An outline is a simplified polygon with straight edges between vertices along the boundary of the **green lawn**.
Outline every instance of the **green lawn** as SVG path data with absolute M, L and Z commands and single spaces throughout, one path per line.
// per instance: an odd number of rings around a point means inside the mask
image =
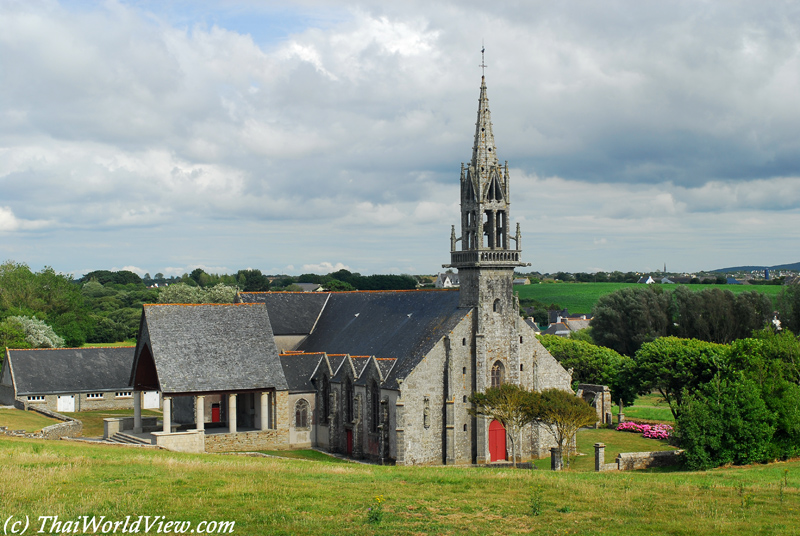
M 116 410 L 101 410 L 77 412 L 61 412 L 62 414 L 79 420 L 83 423 L 83 427 L 81 435 L 84 437 L 102 437 L 104 433 L 104 419 L 115 417 L 133 416 L 133 409 L 120 409 Z M 142 410 L 142 416 L 161 416 L 162 412 L 151 410 Z
M 322 452 L 310 449 L 300 449 L 296 450 L 280 450 L 270 451 L 272 450 L 257 451 L 262 453 L 285 458 L 298 459 L 313 461 L 319 461 L 333 463 L 352 463 L 350 461 L 334 457 Z
M 4 426 L 11 430 L 24 430 L 28 432 L 36 432 L 47 426 L 61 422 L 61 421 L 47 417 L 41 414 L 31 411 L 27 411 L 16 409 L 0 409 L 0 426 Z
M 663 440 L 647 439 L 638 434 L 629 432 L 620 432 L 607 428 L 598 429 L 581 429 L 577 435 L 577 451 L 578 455 L 572 458 L 570 471 L 587 472 L 594 471 L 594 443 L 602 443 L 606 444 L 605 457 L 606 463 L 612 463 L 620 452 L 642 452 L 672 450 L 676 449 Z M 539 469 L 550 469 L 550 457 L 534 462 Z
M 514 285 L 514 292 L 518 294 L 521 299 L 535 299 L 547 305 L 555 303 L 568 310 L 572 314 L 589 314 L 599 297 L 627 287 L 640 286 L 634 283 L 541 283 L 528 285 Z M 730 291 L 736 294 L 749 291 L 755 291 L 765 293 L 774 300 L 782 288 L 780 285 L 706 285 L 699 284 L 685 286 L 690 289 L 696 291 L 708 288 L 717 288 Z M 660 285 L 664 290 L 674 290 L 678 285 Z
M 57 515 L 65 521 L 92 514 L 122 521 L 127 515 L 160 515 L 171 521 L 235 521 L 235 535 L 432 534 L 645 535 L 798 534 L 800 509 L 800 461 L 699 472 L 632 472 L 614 473 L 529 471 L 506 468 L 394 467 L 217 455 L 196 455 L 65 442 L 0 438 L 0 464 L 3 468 L 2 512 L 35 522 L 42 515 Z M 380 494 L 385 500 L 383 518 L 379 524 L 367 523 L 367 512 Z M 531 514 L 536 505 L 540 515 Z

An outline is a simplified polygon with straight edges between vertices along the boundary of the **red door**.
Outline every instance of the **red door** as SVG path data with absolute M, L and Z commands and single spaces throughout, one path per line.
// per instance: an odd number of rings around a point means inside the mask
M 212 422 L 216 423 L 221 421 L 220 420 L 220 405 L 218 404 L 212 404 Z
M 506 459 L 506 432 L 501 423 L 494 419 L 489 426 L 489 441 L 490 461 L 492 462 Z
M 353 449 L 353 434 L 352 430 L 346 430 L 346 443 L 347 441 L 346 450 L 348 456 L 352 455 Z

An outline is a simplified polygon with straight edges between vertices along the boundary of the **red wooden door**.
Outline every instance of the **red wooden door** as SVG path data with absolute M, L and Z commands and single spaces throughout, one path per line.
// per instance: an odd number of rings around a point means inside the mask
M 220 405 L 218 404 L 212 404 L 212 422 L 220 422 Z
M 353 449 L 353 434 L 352 430 L 346 430 L 346 443 L 347 441 L 346 449 L 347 455 L 352 455 Z
M 489 441 L 490 461 L 492 462 L 506 459 L 506 432 L 501 423 L 494 419 L 489 426 Z

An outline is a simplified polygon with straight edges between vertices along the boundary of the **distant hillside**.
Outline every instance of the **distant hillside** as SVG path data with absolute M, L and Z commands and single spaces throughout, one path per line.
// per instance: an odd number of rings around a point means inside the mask
M 770 269 L 770 271 L 781 270 L 791 270 L 800 271 L 800 261 L 795 263 L 772 266 L 746 266 L 732 267 L 713 270 L 710 272 L 730 272 L 749 271 Z

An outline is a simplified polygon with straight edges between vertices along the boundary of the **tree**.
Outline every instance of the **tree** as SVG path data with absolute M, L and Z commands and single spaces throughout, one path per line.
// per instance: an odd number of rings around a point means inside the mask
M 563 466 L 568 468 L 570 460 L 569 452 L 579 428 L 594 424 L 597 418 L 596 410 L 581 398 L 576 397 L 573 393 L 553 388 L 534 394 L 532 402 L 532 419 L 542 424 L 548 428 L 557 443 Z
M 800 283 L 793 283 L 783 287 L 778 297 L 778 310 L 780 310 L 782 326 L 796 334 L 800 334 Z
M 684 461 L 689 469 L 707 469 L 726 464 L 744 464 L 767 461 L 770 440 L 775 430 L 774 415 L 767 408 L 755 383 L 741 376 L 728 379 L 719 374 L 694 393 L 688 395 L 677 422 L 681 446 L 684 450 Z
M 559 361 L 565 369 L 573 369 L 573 382 L 606 385 L 610 387 L 614 401 L 622 399 L 625 404 L 632 404 L 636 397 L 636 390 L 632 389 L 627 375 L 622 376 L 621 372 L 626 362 L 631 362 L 631 358 L 622 355 L 611 349 L 594 345 L 584 341 L 552 335 L 541 335 L 537 337 L 554 358 Z
M 323 283 L 324 290 L 333 291 L 351 291 L 356 290 L 351 284 L 346 282 L 335 279 L 331 279 Z
M 38 319 L 24 316 L 14 316 L 7 318 L 9 322 L 17 324 L 25 334 L 25 339 L 31 348 L 60 348 L 64 347 L 65 342 L 63 338 L 59 337 L 52 328 L 43 321 Z
M 201 288 L 192 286 L 185 283 L 178 283 L 160 288 L 158 302 L 161 303 L 201 303 L 203 294 Z
M 18 349 L 23 348 L 31 348 L 30 344 L 26 341 L 26 333 L 19 323 L 9 319 L 0 322 L 0 357 L 4 356 L 3 348 L 14 348 Z
M 670 406 L 673 416 L 677 419 L 681 411 L 683 392 L 693 392 L 709 381 L 721 370 L 725 368 L 729 350 L 727 346 L 691 339 L 681 339 L 674 337 L 663 337 L 651 342 L 643 344 L 634 356 L 633 365 L 630 375 L 631 380 L 637 382 L 636 388 L 641 394 L 656 389 Z
M 669 294 L 664 292 L 660 286 L 649 285 L 644 287 L 624 288 L 599 298 L 593 309 L 592 336 L 597 343 L 612 349 L 623 355 L 632 356 L 642 344 L 667 335 L 671 320 L 669 314 Z
M 469 415 L 485 417 L 496 420 L 502 424 L 511 441 L 513 463 L 515 468 L 517 461 L 517 449 L 521 441 L 521 429 L 533 420 L 534 394 L 517 385 L 511 384 L 503 384 L 499 387 L 488 388 L 484 393 L 473 393 L 469 399 L 474 407 L 468 409 Z
M 251 269 L 247 270 L 239 270 L 237 273 L 237 281 L 243 291 L 248 292 L 255 292 L 270 291 L 270 282 L 268 277 L 262 274 L 262 272 L 258 269 Z

